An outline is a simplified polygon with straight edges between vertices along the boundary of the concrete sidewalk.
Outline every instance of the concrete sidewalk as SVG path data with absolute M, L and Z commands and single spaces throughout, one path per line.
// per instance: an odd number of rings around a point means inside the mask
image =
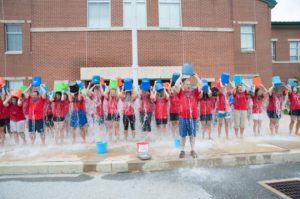
M 207 140 L 197 139 L 196 148 L 198 155 L 198 159 L 192 159 L 189 154 L 189 146 L 186 147 L 187 156 L 183 159 L 178 159 L 179 150 L 175 148 L 173 139 L 150 143 L 150 153 L 153 159 L 146 161 L 142 161 L 137 158 L 137 154 L 136 143 L 124 143 L 108 145 L 108 153 L 104 155 L 97 155 L 95 144 L 77 144 L 73 145 L 69 144 L 64 146 L 49 145 L 44 147 L 40 146 L 6 146 L 0 149 L 0 175 L 27 174 L 51 174 L 70 173 L 95 172 L 109 173 L 143 171 L 153 171 L 173 169 L 181 167 L 220 166 L 225 166 L 255 164 L 263 164 L 293 162 L 300 162 L 300 136 L 279 135 L 275 136 L 249 137 L 242 139 L 232 139 L 228 140 L 224 139 Z

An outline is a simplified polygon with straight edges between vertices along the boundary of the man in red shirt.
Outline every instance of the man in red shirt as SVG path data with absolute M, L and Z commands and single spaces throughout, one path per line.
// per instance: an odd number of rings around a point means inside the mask
M 192 87 L 191 83 L 190 78 L 184 79 L 182 82 L 182 75 L 178 78 L 175 84 L 174 90 L 179 96 L 179 102 L 180 100 L 179 109 L 179 131 L 181 138 L 181 151 L 179 155 L 179 158 L 184 158 L 185 156 L 185 151 L 184 151 L 186 140 L 186 136 L 189 136 L 190 140 L 191 148 L 191 155 L 193 158 L 197 158 L 197 155 L 195 151 L 195 140 L 197 128 L 198 108 L 198 102 L 199 92 L 201 85 L 201 81 L 197 74 L 194 74 L 194 76 L 197 80 L 198 84 L 198 87 L 192 91 Z
M 37 131 L 40 135 L 41 141 L 42 141 L 42 145 L 45 145 L 45 141 L 44 124 L 44 108 L 46 97 L 46 92 L 42 86 L 39 88 L 43 91 L 41 96 L 39 95 L 39 91 L 31 91 L 30 96 L 27 91 L 26 96 L 27 99 L 28 97 L 29 115 L 29 128 L 31 143 L 34 144 L 36 137 L 36 133 Z M 31 84 L 29 87 L 31 88 Z
M 296 136 L 298 134 L 300 126 L 300 86 L 292 86 L 290 89 L 288 86 L 288 96 L 290 103 L 290 112 L 291 120 L 289 126 L 289 131 L 291 135 L 294 127 L 294 125 L 297 121 L 295 132 Z

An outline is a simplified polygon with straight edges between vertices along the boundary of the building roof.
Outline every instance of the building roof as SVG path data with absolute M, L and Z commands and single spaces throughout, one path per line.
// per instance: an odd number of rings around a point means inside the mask
M 271 7 L 271 9 L 275 7 L 277 5 L 277 1 L 275 0 L 259 0 L 267 4 L 270 9 Z
M 272 28 L 284 28 L 282 29 L 287 28 L 300 28 L 300 21 L 274 21 L 270 24 L 272 24 Z

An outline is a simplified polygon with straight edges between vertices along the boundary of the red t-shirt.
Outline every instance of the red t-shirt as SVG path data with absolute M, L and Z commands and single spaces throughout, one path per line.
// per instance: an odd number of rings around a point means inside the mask
M 201 115 L 212 114 L 213 107 L 212 102 L 210 98 L 206 99 L 201 98 L 200 101 L 200 113 Z
M 141 97 L 140 112 L 152 112 L 152 108 L 151 104 L 150 93 L 149 93 L 145 95 L 142 95 Z
M 123 114 L 127 116 L 130 116 L 135 114 L 134 109 L 134 102 L 130 101 L 132 100 L 128 101 L 124 100 L 126 101 L 123 101 Z
M 178 114 L 179 110 L 179 103 L 180 103 L 178 94 L 172 93 L 171 92 L 170 99 L 170 113 L 174 113 Z
M 29 102 L 28 101 L 29 105 L 29 119 L 32 120 L 40 120 L 44 118 L 44 109 L 45 101 L 47 101 L 40 96 L 36 101 L 33 101 L 31 97 L 28 98 Z
M 158 119 L 167 119 L 167 104 L 168 100 L 165 96 L 163 97 L 156 97 L 154 102 L 155 104 L 155 118 Z
M 56 98 L 53 102 L 54 107 L 53 112 L 53 116 L 56 117 L 65 117 L 66 113 L 65 111 L 65 107 L 66 103 L 64 102 L 67 100 L 62 101 L 60 100 L 56 100 Z
M 65 99 L 64 102 L 64 115 L 67 115 L 65 114 L 69 113 L 70 105 L 70 101 L 67 99 Z
M 23 104 L 22 102 L 23 106 L 23 113 L 26 115 L 28 115 L 29 111 L 29 103 L 28 105 L 29 101 L 28 98 L 24 98 L 26 99 L 23 99 Z
M 21 106 L 10 104 L 9 106 L 10 120 L 13 121 L 20 121 L 25 120 L 25 117 L 23 111 L 23 107 Z
M 118 113 L 118 104 L 119 98 L 116 96 L 108 96 L 107 104 L 108 106 L 108 114 L 114 114 Z
M 179 95 L 180 104 L 179 105 L 179 117 L 182 118 L 198 118 L 198 112 L 197 105 L 199 94 L 199 93 L 198 89 L 194 89 L 193 91 L 185 91 L 181 90 L 178 95 Z
M 211 101 L 213 110 L 216 108 L 217 96 L 211 96 L 210 100 L 211 98 Z
M 101 95 L 101 93 L 97 93 L 97 94 L 92 93 L 92 96 L 91 94 L 90 99 L 92 100 L 94 107 L 93 111 L 94 110 L 93 114 L 95 114 L 97 116 L 103 116 L 104 114 L 104 96 Z
M 293 93 L 289 93 L 288 95 L 290 102 L 290 110 L 300 110 L 300 94 L 299 92 L 295 93 L 291 92 Z
M 261 113 L 262 111 L 263 104 L 264 100 L 264 95 L 257 96 L 253 95 L 254 96 L 251 96 L 253 102 L 252 113 Z
M 0 119 L 4 119 L 5 118 L 3 112 L 3 111 L 5 107 L 3 104 L 3 102 L 0 98 Z
M 231 93 L 227 92 L 227 96 L 225 98 L 225 94 L 224 94 L 220 92 L 219 91 L 217 98 L 216 107 L 217 105 L 217 110 L 220 111 L 227 111 L 229 106 L 228 97 L 229 97 Z
M 84 96 L 83 98 L 82 96 L 80 101 L 78 100 L 73 101 L 73 110 L 79 112 L 77 111 L 82 111 L 82 110 L 86 112 L 85 101 Z
M 48 99 L 47 99 L 44 106 L 44 114 L 45 112 L 47 116 L 52 115 L 53 115 L 52 104 L 52 102 Z
M 277 95 L 276 96 L 273 92 L 270 96 L 269 94 L 269 103 L 267 109 L 267 111 L 271 111 L 273 112 L 280 111 L 282 110 L 282 106 L 284 98 L 284 97 L 286 94 L 284 91 L 283 92 Z
M 247 110 L 247 97 L 248 93 L 247 91 L 239 92 L 237 91 L 234 95 L 234 109 L 237 110 Z

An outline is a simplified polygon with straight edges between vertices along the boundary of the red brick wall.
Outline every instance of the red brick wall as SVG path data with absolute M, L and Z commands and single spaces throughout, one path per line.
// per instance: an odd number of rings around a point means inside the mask
M 111 25 L 114 26 L 123 26 L 123 0 L 112 0 L 111 3 Z
M 147 25 L 150 26 L 159 26 L 159 21 L 158 0 L 147 0 Z

